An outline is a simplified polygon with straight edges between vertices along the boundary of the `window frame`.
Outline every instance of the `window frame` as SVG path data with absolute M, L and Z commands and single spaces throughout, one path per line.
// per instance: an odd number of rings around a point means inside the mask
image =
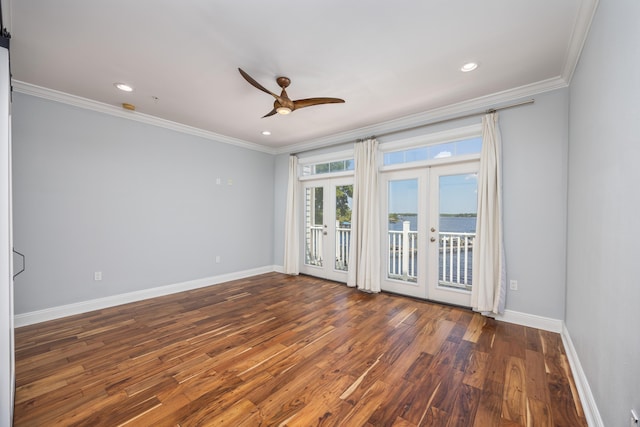
M 393 152 L 413 149 L 454 142 L 474 138 L 482 137 L 482 124 L 477 124 L 429 134 L 407 138 L 382 144 L 379 145 L 380 159 L 379 171 L 382 172 L 409 169 L 427 167 L 437 165 L 459 163 L 480 159 L 480 153 L 471 154 L 441 158 L 438 158 L 388 165 L 383 164 L 385 154 Z
M 354 170 L 350 170 L 317 174 L 303 175 L 303 167 L 349 160 L 354 161 L 354 167 L 355 169 L 354 150 L 350 149 L 351 150 L 345 150 L 299 158 L 298 161 L 298 177 L 299 181 L 313 180 L 353 176 L 354 174 Z

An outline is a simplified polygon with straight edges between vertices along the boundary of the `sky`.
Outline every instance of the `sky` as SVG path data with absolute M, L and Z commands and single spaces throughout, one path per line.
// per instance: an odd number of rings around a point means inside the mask
M 440 176 L 439 187 L 439 202 L 440 213 L 454 214 L 463 213 L 475 213 L 477 209 L 477 174 L 462 174 L 458 175 Z M 387 165 L 423 161 L 445 157 L 479 153 L 482 146 L 482 137 L 469 139 L 386 153 L 384 157 L 384 164 Z M 417 179 L 389 181 L 388 193 L 389 213 L 417 213 L 419 191 L 427 193 L 430 189 L 418 189 L 418 183 Z
M 462 174 L 458 175 L 441 176 L 439 184 L 439 195 L 440 213 L 456 214 L 459 213 L 475 213 L 477 210 L 477 174 Z M 389 181 L 387 189 L 388 193 L 389 213 L 417 213 L 418 199 L 418 179 L 409 179 L 407 180 L 397 180 Z M 428 189 L 422 190 L 426 193 Z

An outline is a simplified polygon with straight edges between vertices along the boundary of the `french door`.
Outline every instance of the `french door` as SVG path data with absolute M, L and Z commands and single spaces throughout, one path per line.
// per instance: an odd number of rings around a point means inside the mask
M 390 292 L 464 306 L 470 306 L 470 292 L 472 284 L 472 274 L 471 270 L 477 206 L 477 181 L 478 161 L 435 166 L 425 168 L 385 172 L 381 182 L 383 217 L 382 232 L 382 289 Z
M 353 178 L 349 177 L 308 181 L 304 181 L 302 187 L 302 201 L 303 205 L 302 214 L 302 248 L 300 272 L 315 276 L 346 283 L 347 279 L 351 233 L 351 216 L 353 189 Z

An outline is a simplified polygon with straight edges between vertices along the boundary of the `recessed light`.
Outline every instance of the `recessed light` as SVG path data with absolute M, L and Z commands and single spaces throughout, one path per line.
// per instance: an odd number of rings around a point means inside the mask
M 124 83 L 114 83 L 114 86 L 118 89 L 127 92 L 131 92 L 133 91 L 133 87 Z
M 265 136 L 267 136 L 271 135 L 271 132 L 266 130 L 264 131 L 262 131 L 261 134 Z
M 469 72 L 475 70 L 478 66 L 478 64 L 474 62 L 468 62 L 462 66 L 460 70 L 463 72 Z

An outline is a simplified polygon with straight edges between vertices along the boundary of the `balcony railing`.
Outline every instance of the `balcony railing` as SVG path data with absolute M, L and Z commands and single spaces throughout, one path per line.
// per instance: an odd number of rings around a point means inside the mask
M 469 290 L 471 289 L 472 281 L 472 268 L 473 246 L 475 239 L 475 233 L 439 232 L 439 285 Z
M 388 239 L 389 257 L 387 273 L 389 278 L 414 282 L 417 281 L 417 231 L 410 231 L 410 221 L 404 221 L 402 231 L 388 230 Z
M 342 271 L 348 271 L 349 254 L 351 237 L 351 227 L 341 227 L 339 221 L 336 221 L 335 255 L 336 260 L 335 263 L 335 269 Z
M 439 285 L 459 289 L 470 290 L 472 283 L 472 264 L 475 233 L 439 232 L 439 240 L 438 281 Z M 388 245 L 389 257 L 387 265 L 387 277 L 391 279 L 416 282 L 418 274 L 418 233 L 409 229 L 409 221 L 404 221 L 402 230 L 388 230 Z M 323 226 L 312 226 L 307 229 L 305 261 L 307 265 L 323 266 Z M 349 254 L 351 239 L 351 229 L 336 223 L 335 234 L 335 270 L 348 271 Z
M 321 225 L 316 225 L 307 228 L 306 239 L 305 264 L 322 267 L 323 265 L 323 254 L 324 248 L 323 241 L 324 227 Z M 348 271 L 348 266 L 351 234 L 351 228 L 347 227 L 341 226 L 339 221 L 336 221 L 335 252 L 335 262 L 334 269 L 341 271 Z
M 472 267 L 473 245 L 476 233 L 440 232 L 439 236 L 438 285 L 459 289 L 470 290 L 472 283 Z M 387 268 L 387 277 L 392 279 L 416 282 L 418 273 L 418 254 L 417 231 L 411 231 L 409 221 L 404 221 L 402 230 L 388 230 L 388 242 L 389 258 Z
M 305 236 L 305 264 L 314 266 L 323 267 L 323 255 L 324 251 L 323 244 L 323 225 L 315 225 L 307 228 Z

